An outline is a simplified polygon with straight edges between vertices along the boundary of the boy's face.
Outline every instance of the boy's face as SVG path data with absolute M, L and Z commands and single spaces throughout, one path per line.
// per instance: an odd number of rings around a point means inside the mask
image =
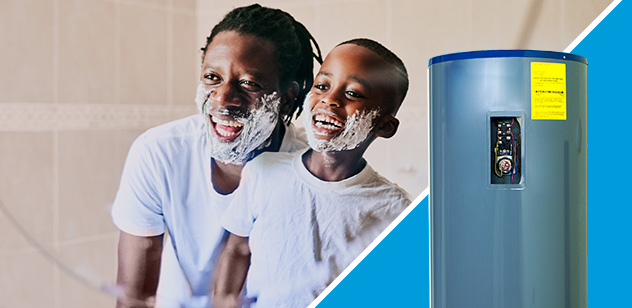
M 315 79 L 314 84 L 305 101 L 304 108 L 306 112 L 304 120 L 311 147 L 318 151 L 325 151 L 329 150 L 338 151 L 356 148 L 372 134 L 375 125 L 380 117 L 391 112 L 395 93 L 395 82 L 393 77 L 391 65 L 369 49 L 352 44 L 344 44 L 333 49 L 325 59 Z

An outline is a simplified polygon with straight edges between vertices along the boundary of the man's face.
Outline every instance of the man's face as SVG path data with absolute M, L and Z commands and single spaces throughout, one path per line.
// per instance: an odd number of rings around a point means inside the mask
M 207 123 L 207 135 L 211 157 L 225 163 L 244 164 L 249 157 L 250 153 L 266 141 L 274 129 L 278 120 L 280 104 L 279 69 L 274 52 L 274 45 L 269 41 L 250 35 L 245 35 L 232 31 L 224 31 L 217 34 L 207 48 L 203 63 L 196 101 Z
M 318 151 L 335 151 L 350 150 L 357 147 L 369 137 L 377 119 L 389 106 L 384 104 L 389 103 L 394 96 L 392 82 L 389 71 L 390 67 L 382 58 L 366 48 L 352 44 L 346 44 L 334 48 L 325 59 L 315 79 L 314 84 L 305 101 L 304 106 L 306 113 L 304 117 L 308 140 L 311 147 Z

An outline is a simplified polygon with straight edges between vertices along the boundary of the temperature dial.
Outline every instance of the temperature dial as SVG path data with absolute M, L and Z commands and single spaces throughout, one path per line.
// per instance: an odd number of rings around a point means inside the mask
M 504 174 L 505 174 L 509 173 L 512 167 L 512 161 L 508 158 L 503 158 L 498 161 L 498 167 L 500 171 Z

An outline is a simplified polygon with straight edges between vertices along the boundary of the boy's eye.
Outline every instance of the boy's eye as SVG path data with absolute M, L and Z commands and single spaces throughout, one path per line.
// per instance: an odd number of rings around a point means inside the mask
M 363 96 L 361 93 L 354 91 L 349 90 L 349 91 L 344 92 L 349 96 L 355 98 L 364 98 L 364 94 Z
M 257 83 L 250 80 L 242 80 L 241 82 L 242 88 L 243 86 L 246 90 L 253 91 L 259 91 L 262 87 Z
M 314 87 L 315 88 L 322 91 L 327 90 L 327 86 L 323 84 L 315 84 Z

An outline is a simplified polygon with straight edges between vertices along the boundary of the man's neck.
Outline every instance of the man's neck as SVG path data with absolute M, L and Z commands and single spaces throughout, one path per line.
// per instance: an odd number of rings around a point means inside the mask
M 241 172 L 244 166 L 243 165 L 223 163 L 212 159 L 211 162 L 211 182 L 214 190 L 220 194 L 227 195 L 232 193 L 239 185 L 241 177 Z M 264 152 L 270 151 L 279 152 L 285 132 L 285 125 L 280 121 L 270 137 L 268 146 L 261 149 L 255 150 L 254 157 Z
M 351 177 L 357 174 L 366 166 L 366 162 L 362 156 L 365 150 L 359 149 L 344 151 L 318 152 L 310 148 L 302 157 L 303 164 L 311 174 L 324 181 L 340 181 Z
M 286 130 L 285 124 L 280 119 L 276 126 L 269 139 L 263 143 L 269 143 L 267 146 L 261 149 L 255 149 L 253 158 L 264 152 L 277 152 L 280 150 L 282 143 Z

